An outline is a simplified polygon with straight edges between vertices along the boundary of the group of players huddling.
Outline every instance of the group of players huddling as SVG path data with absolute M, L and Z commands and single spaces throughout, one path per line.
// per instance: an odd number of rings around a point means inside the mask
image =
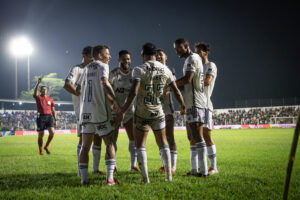
M 213 89 L 217 74 L 217 69 L 214 63 L 207 61 L 210 50 L 209 45 L 201 42 L 195 44 L 195 53 L 192 52 L 186 39 L 180 38 L 174 41 L 174 48 L 178 56 L 185 59 L 182 78 L 176 80 L 174 71 L 166 65 L 167 56 L 163 49 L 157 49 L 155 45 L 151 43 L 143 44 L 141 53 L 143 64 L 131 69 L 131 54 L 126 50 L 120 50 L 118 60 L 119 66 L 110 72 L 108 63 L 111 58 L 109 48 L 103 44 L 92 47 L 85 47 L 82 52 L 83 62 L 79 65 L 72 67 L 66 78 L 64 88 L 71 94 L 78 123 L 78 130 L 79 142 L 77 148 L 78 174 L 81 178 L 81 184 L 89 184 L 88 173 L 89 150 L 92 144 L 93 160 L 93 174 L 105 174 L 99 170 L 102 138 L 106 146 L 105 160 L 106 168 L 106 184 L 110 186 L 116 183 L 113 174 L 117 171 L 116 164 L 117 141 L 119 128 L 122 122 L 129 138 L 130 166 L 130 171 L 139 171 L 136 165 L 137 160 L 142 176 L 142 183 L 149 183 L 147 163 L 146 140 L 150 126 L 154 133 L 163 166 L 158 170 L 166 174 L 165 181 L 172 181 L 172 173 L 176 173 L 177 149 L 174 137 L 174 110 L 171 92 L 180 105 L 180 113 L 186 116 L 186 125 L 188 138 L 190 142 L 190 156 L 191 170 L 186 175 L 205 177 L 218 172 L 216 166 L 216 148 L 211 137 L 213 105 L 210 99 Z M 206 151 L 210 162 L 209 170 L 207 164 Z M 136 98 L 136 106 L 134 103 Z

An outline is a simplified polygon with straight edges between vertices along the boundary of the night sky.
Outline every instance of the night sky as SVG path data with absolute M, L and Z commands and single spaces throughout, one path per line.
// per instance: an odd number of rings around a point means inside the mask
M 212 99 L 216 108 L 228 107 L 236 100 L 260 98 L 300 97 L 299 51 L 300 44 L 299 17 L 298 7 L 290 1 L 230 1 L 151 1 L 70 1 L 37 0 L 33 1 L 21 0 L 0 0 L 0 92 L 0 98 L 14 98 L 14 60 L 8 49 L 10 40 L 16 36 L 23 35 L 27 36 L 34 46 L 34 51 L 31 57 L 31 76 L 56 72 L 60 78 L 65 78 L 71 66 L 81 62 L 81 49 L 87 45 L 105 44 L 109 46 L 113 58 L 110 62 L 110 69 L 117 67 L 117 55 L 120 49 L 128 49 L 132 54 L 132 67 L 141 64 L 142 60 L 140 55 L 141 47 L 145 42 L 153 42 L 156 46 L 164 49 L 168 55 L 167 64 L 177 70 L 177 79 L 182 76 L 183 60 L 178 58 L 173 48 L 173 41 L 181 36 L 187 38 L 193 50 L 194 42 L 203 41 L 209 43 L 212 49 L 210 59 L 218 66 L 218 74 Z M 19 59 L 19 91 L 26 89 L 27 77 L 26 58 Z M 63 91 L 61 95 L 63 100 L 71 100 L 70 95 Z

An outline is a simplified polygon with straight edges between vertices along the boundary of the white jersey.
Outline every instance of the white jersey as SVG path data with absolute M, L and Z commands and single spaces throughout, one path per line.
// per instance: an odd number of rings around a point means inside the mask
M 133 73 L 133 80 L 137 80 L 140 81 L 140 86 L 137 97 L 135 114 L 139 117 L 145 119 L 155 119 L 164 116 L 164 113 L 162 107 L 163 94 L 163 90 L 166 84 L 171 84 L 174 80 L 173 76 L 170 70 L 158 61 L 148 61 L 143 64 L 134 68 Z
M 86 66 L 82 75 L 79 80 L 81 84 L 81 90 L 82 92 L 80 100 L 81 104 L 80 113 L 80 124 L 92 123 L 96 124 L 98 123 L 102 123 L 106 122 L 111 119 L 111 113 L 104 90 L 102 84 L 102 78 L 109 78 L 109 66 L 98 60 L 93 62 Z
M 202 108 L 206 108 L 207 106 L 207 98 L 204 93 L 204 71 L 201 57 L 197 54 L 193 53 L 188 57 L 186 58 L 183 69 L 183 74 L 185 75 L 187 71 L 194 72 L 194 76 L 192 82 L 188 84 L 184 85 L 184 99 L 187 109 L 194 107 Z
M 116 68 L 110 72 L 109 77 L 109 81 L 115 93 L 118 104 L 122 107 L 125 103 L 130 91 L 132 84 L 132 69 L 126 74 L 121 71 L 119 67 Z M 133 105 L 132 107 L 127 110 L 129 111 L 133 111 Z
M 204 63 L 204 67 L 205 75 L 210 75 L 214 78 L 211 81 L 210 85 L 206 86 L 205 89 L 205 94 L 207 97 L 208 109 L 211 111 L 213 111 L 213 105 L 211 100 L 211 96 L 214 88 L 215 81 L 217 77 L 217 68 L 214 62 L 209 62 L 205 64 Z
M 174 104 L 172 99 L 172 95 L 171 92 L 169 93 L 165 96 L 164 95 L 163 102 L 163 109 L 166 115 L 169 114 L 174 113 Z M 171 70 L 174 80 L 176 80 L 175 71 L 175 69 L 173 68 L 169 68 L 167 65 L 168 69 L 170 69 Z
M 69 73 L 65 79 L 67 81 L 69 81 L 76 87 L 77 84 L 79 79 L 81 76 L 84 70 L 84 66 L 83 64 L 79 64 L 72 67 L 71 68 L 69 72 Z M 72 100 L 75 113 L 77 120 L 79 120 L 80 100 L 80 96 L 77 96 L 72 94 Z

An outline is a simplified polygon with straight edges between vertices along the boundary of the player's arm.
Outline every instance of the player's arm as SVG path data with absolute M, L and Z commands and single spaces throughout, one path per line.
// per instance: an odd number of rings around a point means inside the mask
M 37 98 L 38 94 L 38 88 L 41 82 L 42 82 L 42 78 L 44 77 L 40 76 L 36 85 L 34 89 L 34 92 L 33 97 L 36 98 Z
M 102 82 L 102 85 L 107 98 L 110 103 L 118 107 L 119 107 L 119 105 L 116 98 L 114 91 L 109 82 L 107 78 L 103 77 L 101 78 Z
M 55 106 L 53 106 L 52 105 L 51 110 L 54 120 L 55 126 L 57 126 L 57 120 L 56 115 Z M 53 104 L 54 104 L 54 103 L 53 102 Z
M 72 81 L 66 80 L 65 79 L 65 83 L 63 88 L 70 93 L 77 96 L 79 95 L 76 93 L 76 87 L 70 82 Z
M 192 81 L 194 76 L 194 72 L 190 71 L 187 71 L 185 74 L 185 76 L 177 80 L 176 79 L 176 83 L 177 87 L 181 87 L 187 84 L 190 84 Z
M 172 90 L 176 99 L 180 105 L 181 116 L 182 115 L 186 114 L 186 111 L 184 101 L 182 96 L 179 90 L 174 81 L 170 83 L 169 86 Z
M 121 109 L 121 113 L 124 114 L 126 113 L 129 108 L 130 108 L 134 101 L 138 93 L 138 91 L 140 87 L 140 81 L 136 79 L 132 81 L 134 82 L 133 83 L 129 94 L 125 103 Z
M 208 74 L 207 74 L 205 79 L 204 82 L 204 86 L 209 86 L 212 80 L 213 80 L 213 76 Z

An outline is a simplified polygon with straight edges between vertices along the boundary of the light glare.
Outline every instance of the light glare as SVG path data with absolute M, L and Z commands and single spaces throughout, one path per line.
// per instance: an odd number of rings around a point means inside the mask
M 20 37 L 22 38 L 17 38 L 13 40 L 12 40 L 10 48 L 12 54 L 17 57 L 28 56 L 32 54 L 33 50 L 32 46 L 29 41 L 24 37 Z

